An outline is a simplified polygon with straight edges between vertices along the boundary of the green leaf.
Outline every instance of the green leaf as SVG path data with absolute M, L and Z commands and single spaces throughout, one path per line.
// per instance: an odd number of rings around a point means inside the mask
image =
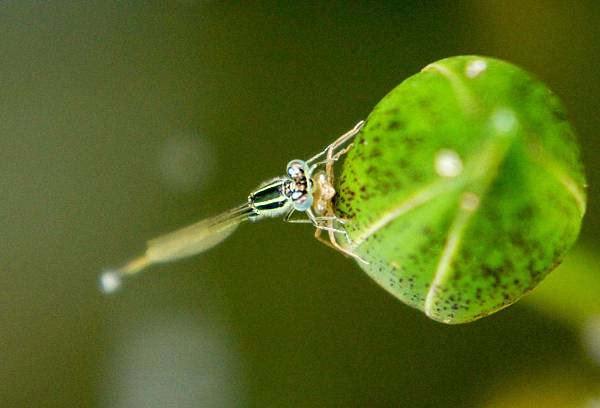
M 500 60 L 476 56 L 458 56 L 435 62 L 403 82 L 382 99 L 372 111 L 343 163 L 337 185 L 336 208 L 339 216 L 350 220 L 345 227 L 352 241 L 346 246 L 369 263 L 360 266 L 378 283 L 402 301 L 425 312 L 430 318 L 447 323 L 464 323 L 483 317 L 511 304 L 533 288 L 557 265 L 577 238 L 586 204 L 584 175 L 574 132 L 557 97 L 543 84 L 522 69 Z

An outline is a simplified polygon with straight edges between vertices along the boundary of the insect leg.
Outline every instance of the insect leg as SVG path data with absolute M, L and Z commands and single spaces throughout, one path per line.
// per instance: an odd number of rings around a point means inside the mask
M 328 155 L 326 159 L 313 163 L 310 167 L 310 173 L 314 172 L 316 168 L 322 165 L 331 166 L 335 162 L 339 160 L 339 158 L 346 154 L 353 146 L 355 144 L 351 143 L 341 150 L 334 154 L 332 153 L 336 148 L 328 147 L 327 151 Z
M 314 226 L 313 222 L 307 219 L 291 219 L 287 220 L 283 220 L 289 223 L 307 224 L 313 224 Z
M 319 224 L 314 226 L 318 229 L 335 233 L 338 233 L 346 235 L 347 234 L 346 231 L 338 229 L 332 226 L 327 226 Z
M 324 238 L 321 233 L 322 233 L 322 230 L 318 228 L 316 228 L 315 231 L 315 238 L 317 239 L 324 244 L 334 249 L 336 249 L 332 244 L 329 239 Z
M 353 147 L 354 143 L 351 143 L 343 149 L 339 151 L 333 156 L 332 160 L 335 161 L 339 160 L 340 157 L 344 155 Z
M 309 210 L 307 213 L 308 218 L 314 225 L 316 229 L 315 233 L 315 237 L 320 241 L 346 255 L 354 258 L 363 263 L 367 264 L 369 263 L 359 256 L 341 246 L 336 240 L 335 233 L 342 233 L 350 243 L 351 241 L 347 232 L 347 231 L 334 228 L 333 223 L 335 220 L 340 221 L 336 216 L 329 216 L 317 217 Z M 322 235 L 322 231 L 328 231 L 329 240 L 325 239 Z M 321 222 L 325 221 L 326 225 L 321 225 Z M 330 205 L 329 207 L 330 212 L 332 211 Z
M 329 159 L 329 158 L 313 163 L 310 167 L 310 168 L 309 172 L 312 173 L 318 167 L 324 165 L 328 165 L 332 162 L 336 161 L 340 158 L 338 156 L 337 158 L 333 158 Z
M 353 137 L 356 136 L 364 124 L 364 119 L 355 125 L 352 129 L 341 136 L 322 151 L 305 162 L 310 166 L 311 166 L 319 159 L 326 154 L 328 156 L 328 160 L 331 160 L 330 153 L 345 143 Z
M 330 245 L 335 249 L 342 253 L 351 257 L 363 263 L 368 265 L 370 263 L 368 262 L 358 255 L 348 250 L 343 247 L 338 243 L 334 233 L 333 231 L 329 231 L 328 233 L 329 237 Z M 346 232 L 345 234 L 346 238 L 350 241 L 349 237 L 348 236 Z
M 333 231 L 339 233 L 345 234 L 346 232 L 342 230 L 334 228 L 330 217 L 324 216 L 326 217 L 316 217 L 311 209 L 306 211 L 307 216 L 310 221 L 315 227 L 315 228 L 327 231 Z M 321 221 L 326 221 L 328 225 L 323 225 Z
M 295 209 L 291 209 L 285 216 L 283 220 L 286 222 L 291 223 L 307 223 L 314 224 L 314 222 L 312 220 L 308 219 L 293 219 L 291 218 L 292 216 L 296 211 Z
M 334 216 L 321 216 L 315 217 L 315 220 L 320 221 L 336 221 L 342 225 L 347 223 L 347 220 L 336 217 L 338 216 L 332 215 Z
M 352 144 L 343 149 L 334 155 L 334 151 L 339 147 L 358 134 L 358 133 L 365 123 L 363 119 L 355 125 L 354 128 L 342 136 L 327 148 L 326 173 L 328 178 L 329 184 L 333 186 L 334 182 L 333 162 L 337 160 L 351 148 Z
M 350 243 L 351 241 L 347 232 L 347 231 L 334 227 L 333 221 L 338 218 L 334 216 L 330 216 L 316 217 L 311 211 L 307 211 L 307 215 L 309 219 L 318 230 L 327 231 L 330 233 L 330 237 L 334 233 L 343 234 Z M 324 226 L 321 221 L 325 221 L 326 223 Z M 332 236 L 335 237 L 335 235 Z
M 291 218 L 291 217 L 295 211 L 293 208 L 285 215 L 284 220 L 285 222 L 289 222 Z

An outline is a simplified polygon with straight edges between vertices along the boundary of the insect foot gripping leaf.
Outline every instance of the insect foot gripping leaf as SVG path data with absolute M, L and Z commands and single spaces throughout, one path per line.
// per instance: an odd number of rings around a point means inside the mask
M 430 318 L 446 323 L 470 322 L 510 305 L 536 286 L 561 260 L 578 235 L 586 204 L 584 176 L 574 131 L 567 121 L 561 102 L 547 87 L 522 69 L 500 60 L 476 56 L 457 56 L 433 63 L 399 85 L 381 100 L 370 114 L 343 164 L 336 188 L 339 193 L 335 200 L 337 215 L 348 220 L 345 227 L 351 241 L 345 247 L 369 263 L 358 263 L 374 280 L 403 302 L 421 310 Z

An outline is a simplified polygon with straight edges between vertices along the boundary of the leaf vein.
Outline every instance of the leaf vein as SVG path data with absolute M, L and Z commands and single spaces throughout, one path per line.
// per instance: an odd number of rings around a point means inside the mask
M 390 210 L 386 212 L 374 223 L 361 234 L 358 238 L 354 239 L 349 247 L 349 250 L 354 251 L 371 236 L 376 233 L 399 217 L 422 205 L 432 199 L 451 189 L 451 185 L 435 182 L 412 195 L 406 200 L 395 206 Z
M 568 175 L 562 165 L 557 162 L 557 160 L 542 147 L 536 144 L 534 147 L 530 147 L 527 151 L 528 156 L 536 163 L 550 174 L 558 183 L 562 185 L 565 189 L 573 198 L 582 218 L 586 211 L 586 196 L 584 191 L 579 187 L 577 182 L 572 177 Z

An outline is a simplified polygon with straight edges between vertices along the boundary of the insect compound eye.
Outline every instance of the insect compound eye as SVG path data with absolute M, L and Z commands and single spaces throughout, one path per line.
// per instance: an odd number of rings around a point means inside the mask
M 289 177 L 294 178 L 303 177 L 305 174 L 306 163 L 304 161 L 300 160 L 293 160 L 287 164 L 287 173 Z
M 292 196 L 294 207 L 295 210 L 300 211 L 305 211 L 309 209 L 312 205 L 313 201 L 313 199 L 312 195 L 305 192 L 295 192 Z M 297 199 L 293 198 L 297 195 L 295 194 L 300 194 Z

